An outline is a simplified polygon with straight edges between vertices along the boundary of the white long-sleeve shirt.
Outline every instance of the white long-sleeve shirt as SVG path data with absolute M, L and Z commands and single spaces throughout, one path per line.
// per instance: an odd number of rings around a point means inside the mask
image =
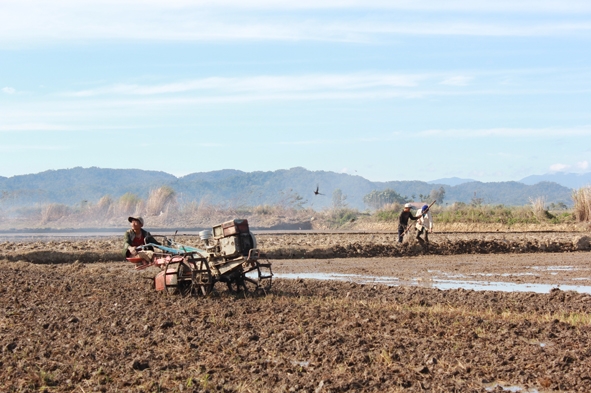
M 433 221 L 430 212 L 427 212 L 427 213 L 423 215 L 417 220 L 416 227 L 419 230 L 424 227 L 425 228 L 430 232 L 432 231 L 433 227 Z

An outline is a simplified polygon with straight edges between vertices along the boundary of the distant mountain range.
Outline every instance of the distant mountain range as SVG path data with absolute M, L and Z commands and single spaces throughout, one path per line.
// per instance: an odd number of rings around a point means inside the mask
M 526 177 L 520 180 L 520 182 L 528 185 L 532 185 L 541 182 L 554 182 L 561 185 L 569 188 L 576 189 L 587 186 L 591 185 L 591 173 L 586 173 L 582 174 L 558 172 L 558 173 L 547 174 L 543 175 L 534 175 Z
M 556 172 L 558 173 L 553 173 L 541 175 L 532 175 L 519 180 L 519 182 L 528 185 L 534 185 L 541 182 L 553 182 L 568 188 L 575 189 L 591 185 L 591 173 L 580 174 L 574 173 Z M 466 179 L 455 177 L 445 178 L 429 181 L 428 184 L 442 184 L 450 186 L 456 186 L 465 183 L 474 182 L 477 180 L 471 179 Z
M 450 186 L 454 186 L 459 185 L 465 183 L 475 182 L 478 180 L 470 179 L 465 179 L 456 177 L 453 177 L 449 178 L 445 178 L 434 180 L 428 182 L 426 183 L 433 184 L 441 184 Z
M 287 204 L 297 196 L 303 197 L 304 206 L 320 209 L 331 207 L 333 192 L 339 188 L 347 198 L 345 202 L 351 207 L 363 210 L 368 207 L 362 202 L 364 196 L 375 190 L 393 189 L 401 195 L 416 201 L 425 201 L 432 190 L 443 188 L 445 192 L 444 203 L 461 202 L 469 203 L 474 199 L 482 200 L 486 204 L 524 205 L 529 203 L 530 198 L 544 197 L 548 203 L 561 203 L 572 205 L 570 188 L 548 181 L 530 185 L 519 182 L 508 182 L 486 183 L 459 178 L 442 179 L 438 182 L 406 181 L 373 182 L 359 176 L 325 171 L 310 171 L 300 167 L 266 172 L 245 172 L 231 169 L 194 173 L 178 178 L 168 173 L 135 169 L 122 169 L 84 168 L 79 167 L 71 169 L 51 170 L 35 174 L 21 175 L 8 178 L 0 176 L 0 208 L 12 208 L 52 203 L 75 205 L 88 202 L 94 203 L 107 194 L 116 199 L 126 193 L 132 193 L 146 199 L 150 191 L 162 186 L 169 186 L 176 191 L 179 202 L 205 201 L 209 203 L 237 206 L 254 206 L 266 204 Z M 444 184 L 444 180 L 454 181 L 458 184 Z M 315 195 L 314 191 L 318 185 L 321 195 Z

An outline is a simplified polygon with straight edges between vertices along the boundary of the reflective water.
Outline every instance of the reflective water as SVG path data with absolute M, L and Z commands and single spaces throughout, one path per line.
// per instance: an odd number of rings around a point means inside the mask
M 539 393 L 538 389 L 532 388 L 527 388 L 519 386 L 505 386 L 501 384 L 495 383 L 486 386 L 484 390 L 491 391 L 495 391 L 497 387 L 501 387 L 504 391 L 508 392 L 523 393 Z
M 572 266 L 530 266 L 527 268 L 530 268 L 536 270 L 556 271 L 572 271 L 577 270 Z
M 573 291 L 591 294 L 591 286 L 565 285 L 540 284 L 530 283 L 521 283 L 482 281 L 474 281 L 454 279 L 424 278 L 417 277 L 410 280 L 401 280 L 396 277 L 372 276 L 366 275 L 327 273 L 275 273 L 274 278 L 297 279 L 334 280 L 352 282 L 360 284 L 381 284 L 391 286 L 409 285 L 414 286 L 429 287 L 441 289 L 461 289 L 482 291 L 485 290 L 511 292 L 526 292 L 547 293 L 554 288 L 558 288 L 564 291 Z

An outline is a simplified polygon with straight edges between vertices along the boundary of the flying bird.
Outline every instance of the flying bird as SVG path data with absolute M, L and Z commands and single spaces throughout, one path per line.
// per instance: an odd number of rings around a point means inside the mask
M 325 195 L 319 192 L 319 187 L 317 184 L 317 187 L 315 191 L 314 192 L 315 195 Z

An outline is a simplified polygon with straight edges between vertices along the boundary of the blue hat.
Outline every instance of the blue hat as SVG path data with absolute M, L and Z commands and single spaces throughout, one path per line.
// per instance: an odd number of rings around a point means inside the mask
M 423 205 L 422 209 L 421 209 L 423 212 L 427 210 L 429 207 L 428 205 Z

